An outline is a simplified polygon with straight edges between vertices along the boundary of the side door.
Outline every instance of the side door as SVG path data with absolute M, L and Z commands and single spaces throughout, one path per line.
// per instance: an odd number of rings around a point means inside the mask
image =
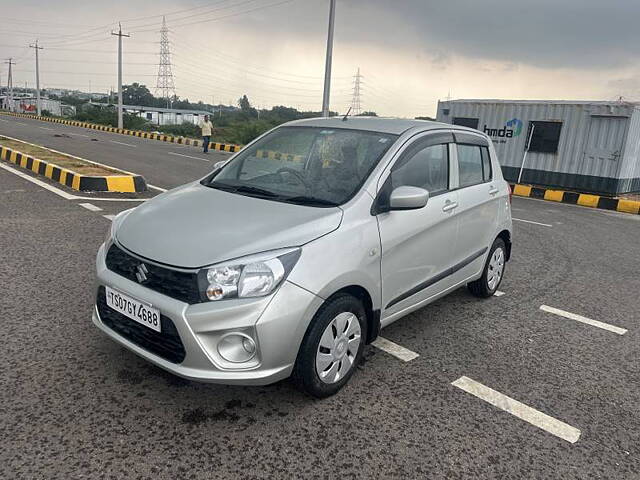
M 379 195 L 389 195 L 393 189 L 402 186 L 420 187 L 429 191 L 429 199 L 423 209 L 390 211 L 377 215 L 381 244 L 381 265 L 383 324 L 385 319 L 431 297 L 449 287 L 452 283 L 447 271 L 453 262 L 457 232 L 456 211 L 458 194 L 452 186 L 456 178 L 452 173 L 452 164 L 450 150 L 453 140 L 452 133 L 433 133 L 422 135 L 409 142 L 400 152 L 385 176 L 380 179 Z
M 615 177 L 620 167 L 620 163 L 623 153 L 624 138 L 629 119 L 625 117 L 617 117 L 591 116 L 589 130 L 583 162 L 578 173 L 584 175 L 593 175 L 593 172 L 601 172 L 601 176 L 611 177 Z
M 454 277 L 456 283 L 462 282 L 482 269 L 486 255 L 494 239 L 500 214 L 500 175 L 494 175 L 493 169 L 497 162 L 492 162 L 487 140 L 480 135 L 464 134 L 455 133 L 455 160 L 457 164 L 459 186 L 458 191 L 458 238 Z

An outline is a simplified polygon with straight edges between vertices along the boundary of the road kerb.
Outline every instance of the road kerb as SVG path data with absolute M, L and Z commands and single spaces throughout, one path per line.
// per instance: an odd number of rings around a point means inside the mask
M 146 191 L 146 180 L 141 176 L 122 172 L 122 175 L 106 176 L 90 176 L 80 174 L 68 169 L 57 166 L 53 163 L 24 154 L 17 150 L 0 145 L 0 159 L 4 160 L 43 176 L 77 191 L 91 191 L 110 192 L 133 193 Z M 111 170 L 119 171 L 111 166 Z
M 590 194 L 536 187 L 528 185 L 516 184 L 510 184 L 514 196 L 518 196 L 527 197 L 568 204 L 578 205 L 591 208 L 595 208 L 616 211 L 623 213 L 640 214 L 640 201 L 635 201 L 618 198 L 614 198 Z

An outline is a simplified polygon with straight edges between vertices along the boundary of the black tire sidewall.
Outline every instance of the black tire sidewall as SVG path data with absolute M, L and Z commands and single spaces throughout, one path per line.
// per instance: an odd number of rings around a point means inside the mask
M 361 359 L 364 349 L 367 332 L 366 312 L 360 300 L 350 294 L 339 294 L 325 301 L 312 320 L 299 351 L 294 372 L 294 376 L 302 388 L 311 395 L 318 398 L 323 398 L 334 394 L 338 391 L 349 381 Z M 346 376 L 337 382 L 328 384 L 321 380 L 316 370 L 316 355 L 321 336 L 331 321 L 339 314 L 345 312 L 353 313 L 359 321 L 361 330 L 361 342 L 353 366 Z

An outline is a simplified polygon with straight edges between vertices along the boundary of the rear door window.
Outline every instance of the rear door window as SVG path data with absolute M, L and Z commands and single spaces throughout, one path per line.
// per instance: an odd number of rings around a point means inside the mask
M 457 151 L 459 174 L 459 186 L 462 188 L 482 183 L 484 182 L 483 165 L 483 157 L 480 146 L 474 145 L 457 144 Z

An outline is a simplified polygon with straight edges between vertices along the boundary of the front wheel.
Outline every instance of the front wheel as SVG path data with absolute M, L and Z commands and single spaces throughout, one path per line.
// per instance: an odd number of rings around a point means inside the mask
M 468 288 L 473 295 L 482 298 L 489 298 L 494 294 L 500 285 L 504 274 L 506 255 L 506 246 L 504 242 L 501 238 L 497 238 L 494 242 L 491 248 L 481 277 L 477 280 L 468 284 Z
M 361 359 L 365 341 L 367 324 L 365 311 L 361 302 L 356 298 L 347 294 L 339 294 L 326 302 L 316 314 L 301 346 L 294 370 L 294 378 L 304 391 L 317 398 L 323 398 L 335 394 L 349 381 Z

